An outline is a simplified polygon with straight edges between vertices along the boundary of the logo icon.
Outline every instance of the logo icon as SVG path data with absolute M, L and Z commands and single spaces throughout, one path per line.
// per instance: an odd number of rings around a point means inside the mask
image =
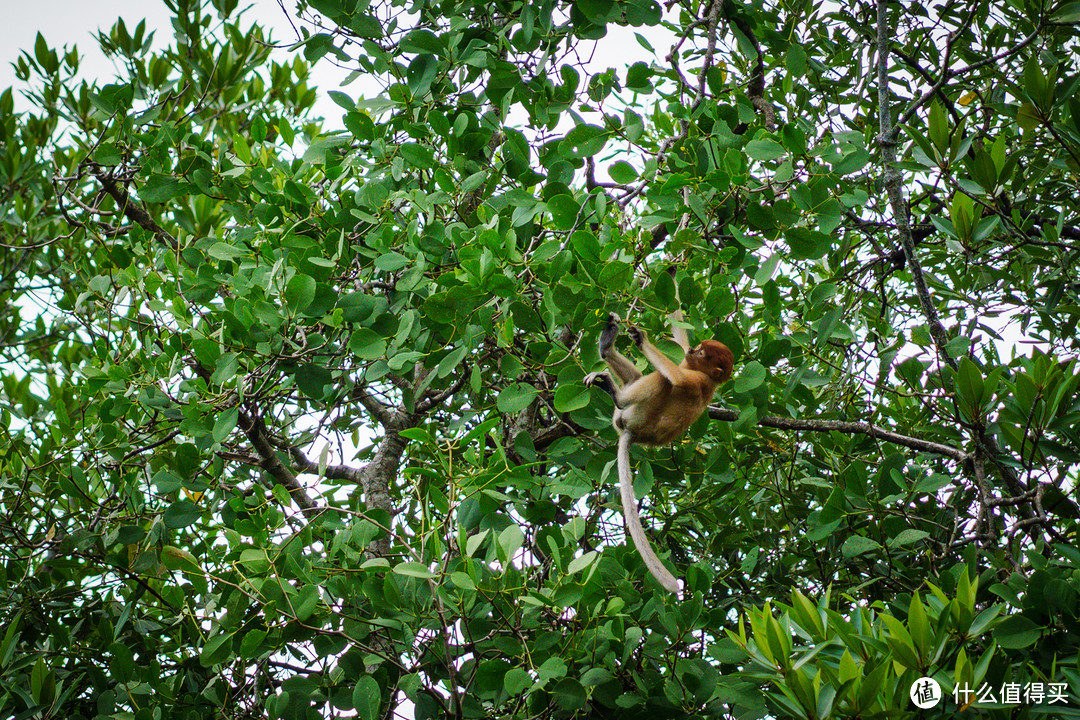
M 941 702 L 943 695 L 940 686 L 933 678 L 927 677 L 922 677 L 915 681 L 910 688 L 910 698 L 914 705 L 921 709 L 927 709 L 935 707 Z

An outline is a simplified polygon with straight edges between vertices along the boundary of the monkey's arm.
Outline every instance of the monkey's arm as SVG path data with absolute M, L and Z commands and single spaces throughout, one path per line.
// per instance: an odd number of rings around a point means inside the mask
M 671 325 L 672 332 L 672 336 L 676 343 L 678 343 L 685 353 L 691 349 L 688 334 L 685 328 L 676 325 L 677 322 L 682 322 L 684 318 L 682 309 L 678 309 L 667 316 Z
M 669 358 L 657 349 L 648 339 L 644 332 L 634 326 L 627 331 L 631 338 L 647 359 L 666 380 L 673 386 L 683 385 L 688 381 L 687 372 L 676 364 Z

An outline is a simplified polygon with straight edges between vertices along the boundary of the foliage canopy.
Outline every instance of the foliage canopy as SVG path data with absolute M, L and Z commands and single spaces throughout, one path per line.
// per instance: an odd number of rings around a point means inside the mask
M 1076 548 L 1080 420 L 1077 326 L 1080 315 L 1080 110 L 1077 2 L 836 3 L 624 0 L 454 2 L 317 0 L 296 8 L 296 46 L 278 49 L 234 0 L 166 0 L 175 15 L 168 40 L 118 22 L 95 39 L 121 70 L 108 80 L 80 77 L 78 50 L 52 48 L 43 35 L 15 64 L 22 86 L 0 93 L 0 423 L 0 715 L 19 718 L 390 717 L 916 717 L 907 693 L 916 677 L 934 676 L 963 717 L 1080 716 L 1080 552 Z M 624 540 L 614 484 L 610 401 L 580 381 L 600 364 L 594 340 L 612 310 L 662 338 L 666 315 L 681 307 L 691 334 L 728 343 L 739 364 L 719 403 L 672 449 L 634 450 L 639 493 L 654 540 L 686 582 L 682 601 L 658 588 Z M 331 93 L 342 120 L 314 118 L 310 67 L 331 61 L 354 69 L 358 82 Z M 1039 683 L 1048 698 L 973 702 L 963 689 Z M 17 91 L 34 109 L 15 113 Z

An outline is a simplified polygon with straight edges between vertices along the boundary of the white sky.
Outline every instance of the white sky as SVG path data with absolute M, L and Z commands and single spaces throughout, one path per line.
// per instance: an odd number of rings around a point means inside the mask
M 89 55 L 86 69 L 99 76 L 111 71 L 111 66 L 97 51 L 92 35 L 97 29 L 110 27 L 121 16 L 132 32 L 139 22 L 146 18 L 148 29 L 159 29 L 159 36 L 171 33 L 169 22 L 170 13 L 163 2 L 132 0 L 96 0 L 90 3 L 83 0 L 42 0 L 36 3 L 20 2 L 5 3 L 4 22 L 0 23 L 0 89 L 4 89 L 16 83 L 12 64 L 24 50 L 32 52 L 37 33 L 41 31 L 49 45 L 55 48 L 77 44 L 81 52 Z M 261 0 L 269 8 L 280 14 L 275 4 Z
M 32 54 L 37 33 L 41 31 L 50 47 L 57 49 L 77 44 L 81 53 L 80 76 L 107 82 L 114 74 L 114 66 L 99 51 L 93 36 L 100 29 L 109 30 L 119 16 L 123 18 L 130 33 L 145 18 L 148 31 L 156 31 L 155 40 L 158 46 L 168 44 L 172 39 L 171 14 L 162 0 L 44 0 L 34 3 L 0 0 L 4 13 L 0 28 L 0 91 L 14 85 L 20 88 L 11 65 L 24 50 Z M 650 54 L 639 46 L 633 34 L 636 30 L 649 36 L 661 56 L 666 53 L 672 39 L 668 32 L 659 28 L 622 28 L 610 25 L 607 36 L 597 47 L 588 65 L 599 71 L 609 66 L 621 68 L 639 60 L 650 61 Z M 295 41 L 295 33 L 277 0 L 250 0 L 240 6 L 250 8 L 242 15 L 241 22 L 255 22 L 273 30 L 273 37 L 279 44 Z M 325 60 L 313 68 L 313 82 L 321 92 L 314 113 L 326 118 L 328 127 L 340 127 L 343 110 L 327 97 L 327 90 L 338 89 L 348 73 Z M 356 81 L 340 89 L 357 100 L 366 92 L 378 92 L 372 87 Z M 16 110 L 26 109 L 26 102 L 16 93 Z M 289 51 L 282 47 L 278 60 L 287 61 Z M 285 8 L 293 8 L 293 0 L 284 0 Z
M 139 22 L 145 19 L 148 32 L 155 31 L 155 44 L 162 47 L 172 40 L 171 13 L 162 0 L 42 0 L 38 3 L 4 2 L 4 20 L 0 24 L 0 91 L 16 85 L 16 110 L 25 109 L 25 101 L 17 94 L 21 85 L 15 76 L 12 64 L 25 50 L 32 55 L 37 32 L 41 31 L 50 47 L 58 50 L 64 46 L 77 45 L 81 54 L 80 75 L 106 81 L 114 75 L 114 65 L 98 51 L 94 36 L 99 29 L 109 30 L 119 17 L 123 18 L 129 31 L 133 33 Z M 250 7 L 241 18 L 241 23 L 257 22 L 267 28 L 273 28 L 273 38 L 279 43 L 290 43 L 296 37 L 277 0 L 251 0 L 240 7 Z M 314 77 L 321 94 L 315 111 L 329 120 L 331 125 L 340 125 L 342 110 L 325 95 L 327 90 L 336 89 L 347 74 L 323 61 L 317 65 Z M 355 82 L 342 90 L 353 96 L 361 93 Z M 286 61 L 288 49 L 281 48 L 279 60 Z M 285 7 L 292 7 L 292 0 L 286 0 Z

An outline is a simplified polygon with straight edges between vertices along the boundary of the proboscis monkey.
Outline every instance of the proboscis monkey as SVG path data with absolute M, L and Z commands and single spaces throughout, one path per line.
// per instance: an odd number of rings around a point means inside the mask
M 629 444 L 666 445 L 682 435 L 707 407 L 717 387 L 731 377 L 734 363 L 733 355 L 727 346 L 718 341 L 706 340 L 690 350 L 685 331 L 677 328 L 673 334 L 685 353 L 683 362 L 677 365 L 655 347 L 639 328 L 631 326 L 627 333 L 656 370 L 644 376 L 631 361 L 613 348 L 619 331 L 618 317 L 612 314 L 602 332 L 599 343 L 600 354 L 621 384 L 618 388 L 608 373 L 592 373 L 583 380 L 587 386 L 597 385 L 610 394 L 614 402 L 613 425 L 619 433 L 617 460 L 622 508 L 629 532 L 650 573 L 669 591 L 679 594 L 679 582 L 664 566 L 653 550 L 642 528 L 635 498 L 629 456 Z

